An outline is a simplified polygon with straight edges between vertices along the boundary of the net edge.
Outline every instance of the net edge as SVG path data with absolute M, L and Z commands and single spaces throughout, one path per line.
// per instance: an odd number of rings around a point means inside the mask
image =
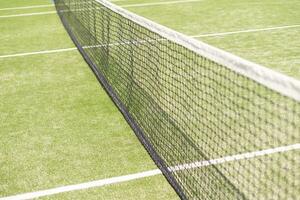
M 202 56 L 206 57 L 219 64 L 237 73 L 247 77 L 263 85 L 276 92 L 300 102 L 300 81 L 296 79 L 273 70 L 261 65 L 252 62 L 215 47 L 198 40 L 194 39 L 176 31 L 159 24 L 143 17 L 135 14 L 131 12 L 105 0 L 94 0 L 115 12 L 154 32 L 176 43 L 192 50 L 196 53 Z

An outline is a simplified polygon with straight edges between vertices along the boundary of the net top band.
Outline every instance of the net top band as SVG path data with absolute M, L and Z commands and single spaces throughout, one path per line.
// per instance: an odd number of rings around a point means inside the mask
M 185 35 L 137 15 L 128 11 L 105 0 L 95 0 L 107 8 L 136 23 L 167 39 L 195 52 L 196 53 L 209 59 L 233 71 L 251 79 L 283 95 L 291 98 L 299 102 L 300 102 L 300 81 L 296 79 L 280 73 L 255 63 L 251 62 L 239 57 L 220 49 L 207 44 L 198 40 L 189 37 Z

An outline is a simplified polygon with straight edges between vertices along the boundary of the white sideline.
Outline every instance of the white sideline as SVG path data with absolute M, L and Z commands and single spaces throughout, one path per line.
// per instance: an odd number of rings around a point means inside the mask
M 154 170 L 146 171 L 143 172 L 121 176 L 105 179 L 88 182 L 79 184 L 73 185 L 64 186 L 50 189 L 33 192 L 25 193 L 13 196 L 4 197 L 0 198 L 0 200 L 25 200 L 47 196 L 67 192 L 86 189 L 119 183 L 139 179 L 156 175 L 161 174 L 161 171 L 158 169 Z M 300 150 L 300 143 L 291 145 L 278 147 L 277 148 L 267 149 L 259 151 L 249 152 L 241 154 L 229 156 L 224 157 L 210 160 L 201 161 L 193 163 L 189 163 L 176 166 L 168 168 L 171 171 L 176 171 L 185 170 L 220 164 L 227 162 L 229 162 L 253 158 L 278 153 L 282 153 L 293 150 Z
M 291 25 L 274 27 L 255 29 L 251 29 L 243 30 L 228 32 L 217 33 L 203 34 L 191 36 L 189 37 L 196 38 L 207 37 L 222 36 L 234 34 L 245 33 L 253 32 L 268 31 L 274 30 L 283 29 L 293 28 L 300 27 L 300 23 L 299 25 Z M 17 57 L 33 55 L 42 54 L 55 53 L 59 52 L 72 51 L 78 49 L 74 47 L 74 48 L 57 49 L 51 50 L 40 51 L 23 53 L 14 54 L 6 55 L 0 55 L 0 59 L 2 58 L 6 58 Z
M 147 3 L 139 4 L 135 4 L 121 5 L 120 7 L 126 8 L 135 7 L 144 7 L 153 6 L 162 5 L 177 4 L 184 3 L 199 2 L 204 0 L 181 0 L 179 1 L 175 1 L 163 2 Z M 53 14 L 57 12 L 55 11 L 49 11 L 47 12 L 26 13 L 21 14 L 5 15 L 0 16 L 0 18 L 7 18 L 20 17 L 29 16 L 42 15 Z

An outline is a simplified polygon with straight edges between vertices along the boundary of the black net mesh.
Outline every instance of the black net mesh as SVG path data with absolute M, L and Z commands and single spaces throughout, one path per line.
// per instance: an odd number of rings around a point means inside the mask
M 94 0 L 55 0 L 58 12 L 68 32 L 84 57 L 104 87 L 120 110 L 167 179 L 182 199 L 300 199 L 300 154 L 299 150 L 300 136 L 300 103 L 276 92 L 209 59 L 181 45 L 175 41 L 168 40 L 162 36 L 127 18 Z

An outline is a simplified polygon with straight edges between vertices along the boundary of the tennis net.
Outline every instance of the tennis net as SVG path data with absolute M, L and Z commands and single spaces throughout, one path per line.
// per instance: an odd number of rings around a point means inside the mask
M 171 185 L 182 199 L 297 199 L 300 195 L 300 85 L 299 81 L 242 59 L 204 43 L 195 40 L 129 12 L 104 0 L 55 0 L 56 8 L 66 29 L 86 61 L 134 131 L 139 139 Z

